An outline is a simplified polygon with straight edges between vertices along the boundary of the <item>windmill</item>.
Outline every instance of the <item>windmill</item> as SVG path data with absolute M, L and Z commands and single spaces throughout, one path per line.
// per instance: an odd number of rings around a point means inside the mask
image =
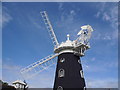
M 90 48 L 89 41 L 91 34 L 93 31 L 92 27 L 90 25 L 86 25 L 82 26 L 80 31 L 79 31 L 77 35 L 78 35 L 77 39 L 72 41 L 69 39 L 70 35 L 68 33 L 67 38 L 66 42 L 58 43 L 58 41 L 55 34 L 49 19 L 47 14 L 46 11 L 43 11 L 39 13 L 41 14 L 41 15 L 47 28 L 54 46 L 54 52 L 55 54 L 50 55 L 28 66 L 24 68 L 20 71 L 23 76 L 27 78 L 30 77 L 31 77 L 41 72 L 46 69 L 47 69 L 51 66 L 57 62 L 56 72 L 55 76 L 54 87 L 55 90 L 62 90 L 66 88 L 85 88 L 85 82 L 83 73 L 82 66 L 80 59 L 80 57 L 84 56 L 86 50 Z M 56 58 L 56 57 L 58 57 L 57 61 Z

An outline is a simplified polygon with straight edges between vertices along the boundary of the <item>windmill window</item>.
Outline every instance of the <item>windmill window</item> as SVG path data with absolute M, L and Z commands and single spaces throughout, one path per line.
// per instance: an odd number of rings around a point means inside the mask
M 58 77 L 64 77 L 65 76 L 65 72 L 64 69 L 60 69 L 58 72 Z
M 56 89 L 58 90 L 62 90 L 64 89 L 60 86 Z
M 61 58 L 60 61 L 61 62 L 63 63 L 65 60 L 65 58 Z
M 84 70 L 80 70 L 81 79 L 82 78 L 84 78 L 83 71 Z

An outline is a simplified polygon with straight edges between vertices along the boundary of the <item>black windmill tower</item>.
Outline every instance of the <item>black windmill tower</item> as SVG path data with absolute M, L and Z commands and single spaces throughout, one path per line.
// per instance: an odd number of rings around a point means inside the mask
M 25 77 L 29 77 L 34 75 L 38 73 L 44 71 L 42 70 L 46 69 L 57 62 L 56 72 L 55 77 L 54 86 L 54 90 L 62 90 L 68 88 L 80 88 L 84 89 L 85 87 L 85 82 L 83 72 L 82 66 L 81 62 L 80 57 L 84 56 L 85 51 L 90 48 L 88 40 L 90 39 L 92 31 L 93 31 L 92 27 L 90 25 L 86 25 L 82 26 L 80 32 L 78 34 L 78 38 L 75 40 L 72 41 L 68 38 L 70 37 L 68 33 L 67 38 L 67 40 L 66 41 L 59 44 L 56 37 L 51 24 L 50 22 L 47 14 L 46 11 L 42 11 L 41 14 L 45 24 L 49 32 L 49 33 L 54 45 L 54 52 L 55 54 L 50 55 L 28 66 L 24 68 L 20 71 L 23 76 Z M 55 61 L 55 57 L 58 57 L 57 61 L 56 59 Z

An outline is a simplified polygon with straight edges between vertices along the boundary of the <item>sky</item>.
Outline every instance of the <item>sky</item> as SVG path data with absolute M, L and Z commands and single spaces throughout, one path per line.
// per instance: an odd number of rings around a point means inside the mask
M 51 40 L 48 32 L 45 26 L 42 18 L 39 11 L 47 11 L 50 20 L 59 43 L 66 41 L 66 35 L 70 33 L 70 40 L 74 40 L 77 38 L 77 34 L 80 30 L 80 27 L 87 24 L 91 25 L 94 31 L 90 40 L 90 44 L 91 48 L 85 52 L 85 56 L 81 58 L 86 84 L 87 87 L 92 88 L 117 88 L 118 86 L 118 31 L 117 24 L 118 16 L 117 18 L 118 12 L 118 3 L 116 2 L 71 2 L 73 3 L 67 2 L 12 2 L 2 2 L 2 27 L 2 41 L 2 80 L 11 83 L 18 79 L 25 79 L 20 75 L 19 70 L 49 55 L 54 53 L 53 50 L 53 44 Z M 41 88 L 52 88 L 54 83 L 56 64 L 51 67 L 35 76 L 30 79 L 27 79 L 26 81 L 30 87 Z

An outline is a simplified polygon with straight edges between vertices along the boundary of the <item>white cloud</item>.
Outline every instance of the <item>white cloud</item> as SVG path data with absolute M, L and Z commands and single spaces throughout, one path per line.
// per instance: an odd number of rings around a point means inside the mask
M 70 34 L 70 39 L 73 40 L 77 38 L 77 34 L 80 29 L 80 23 L 77 23 L 79 22 L 75 19 L 76 13 L 77 12 L 76 9 L 72 8 L 74 9 L 69 10 L 63 9 L 61 12 L 60 18 L 59 18 L 57 22 L 56 20 L 55 27 L 56 25 L 59 29 L 60 28 L 64 30 L 64 34 L 65 33 L 67 34 L 65 35 Z M 63 5 L 62 8 L 64 8 Z
M 101 32 L 98 32 L 99 31 L 95 32 L 93 34 L 92 36 L 94 40 L 112 40 L 112 39 L 115 39 L 117 37 L 113 36 L 113 33 L 112 32 L 102 33 Z M 115 34 L 114 34 L 115 35 Z
M 58 8 L 61 12 L 64 8 L 63 7 L 63 3 L 61 2 L 57 4 L 59 5 Z
M 24 68 L 21 66 L 19 66 L 15 64 L 11 61 L 13 59 L 9 58 L 6 58 L 3 64 L 2 69 L 3 74 L 2 79 L 4 81 L 9 82 L 7 83 L 12 84 L 13 81 L 18 80 L 26 80 L 26 83 L 27 81 L 29 87 L 32 88 L 53 88 L 54 81 L 54 77 L 55 73 L 56 65 L 54 65 L 43 71 L 35 76 L 28 79 L 26 77 L 22 77 L 20 73 L 21 68 Z
M 103 61 L 105 60 L 101 61 L 96 60 L 96 57 L 91 58 L 88 62 L 88 60 L 82 60 L 82 62 L 83 68 L 85 72 L 91 72 L 95 73 L 96 72 L 104 72 L 102 73 L 107 72 L 108 72 L 112 69 L 110 68 L 114 69 L 112 68 L 118 68 L 118 60 L 111 61 L 107 62 L 109 61 Z M 103 65 L 98 67 L 98 64 L 101 65 Z M 92 63 L 94 64 L 91 64 Z M 116 71 L 117 71 L 117 70 L 116 69 Z M 117 73 L 116 72 L 116 74 L 117 74 Z
M 87 88 L 118 88 L 118 80 L 113 78 L 107 78 L 97 79 L 93 78 L 95 79 L 90 80 L 92 79 L 88 79 L 86 83 L 87 84 Z
M 99 10 L 95 16 L 98 18 L 100 16 L 100 12 Z
M 109 76 L 109 72 L 111 72 L 112 69 L 114 68 L 118 68 L 118 62 L 117 61 L 113 61 L 113 62 L 105 62 L 105 61 L 101 61 L 97 64 L 97 60 L 94 61 L 95 57 L 91 58 L 90 61 L 86 61 L 86 60 L 82 61 L 82 65 L 83 65 L 83 71 L 84 71 L 85 79 L 86 80 L 86 86 L 87 86 L 87 88 L 117 88 L 118 87 L 118 78 L 117 75 L 118 75 L 117 70 L 116 70 L 116 73 L 114 73 L 116 76 L 114 77 Z M 97 76 L 96 73 L 99 75 Z M 93 61 L 95 62 L 93 63 Z M 91 64 L 92 62 L 93 64 Z M 107 76 L 107 78 L 105 76 Z M 92 60 L 93 59 L 93 61 Z M 115 69 L 114 70 L 115 71 Z M 88 76 L 88 75 L 90 75 Z M 93 75 L 91 76 L 91 75 Z M 94 76 L 95 75 L 95 77 Z M 100 75 L 102 75 L 100 76 Z
M 108 21 L 110 20 L 110 16 L 106 13 L 103 13 L 103 20 Z
M 54 80 L 55 76 L 55 72 L 56 66 L 54 65 L 51 67 L 50 67 L 47 69 L 43 71 L 35 76 L 31 78 L 26 80 L 27 81 L 30 88 L 53 88 Z M 38 77 L 39 77 L 39 78 L 38 79 Z
M 30 25 L 31 24 L 36 28 L 42 30 L 45 28 L 41 26 L 41 23 L 43 23 L 43 19 L 42 18 L 40 22 L 34 18 L 35 17 L 31 15 L 27 15 Z M 34 12 L 33 11 L 33 13 L 34 13 Z
M 104 37 L 103 36 L 103 40 L 111 40 L 112 38 L 112 36 L 107 33 L 106 33 Z
M 62 2 L 58 3 L 58 8 L 61 13 L 61 15 L 59 16 L 61 16 L 58 22 L 61 24 L 56 24 L 62 26 L 63 26 L 63 27 L 68 25 L 69 24 L 73 23 L 74 17 L 76 14 L 75 10 L 68 10 L 66 11 L 65 7 L 64 9 L 64 4 L 65 3 Z
M 11 62 L 12 61 L 8 62 L 10 61 L 6 62 L 4 61 L 2 65 L 2 80 L 8 82 L 10 84 L 14 81 L 22 78 L 22 77 L 19 71 L 20 71 L 21 66 L 16 65 Z
M 3 14 L 2 18 L 3 26 L 7 23 L 12 19 L 10 15 L 7 13 L 3 13 Z
M 75 15 L 76 15 L 75 11 L 73 9 L 72 11 L 71 9 L 70 14 Z
M 11 70 L 18 69 L 16 70 L 20 69 L 20 67 L 16 65 L 13 65 L 3 64 L 3 69 L 10 70 Z
M 13 19 L 11 15 L 9 13 L 8 9 L 5 7 L 1 7 L 3 8 L 2 13 L 2 25 L 3 27 L 7 24 Z
M 82 64 L 85 77 L 86 84 L 87 88 L 117 88 L 118 86 L 118 74 L 117 70 L 115 70 L 116 69 L 118 68 L 118 64 L 117 60 L 109 61 L 109 62 L 101 60 L 102 61 L 97 60 L 97 58 L 95 57 L 91 57 L 93 58 L 89 58 L 89 60 L 82 60 Z M 114 70 L 112 73 L 114 73 L 115 76 L 111 77 L 112 76 L 108 74 L 111 73 L 111 69 L 112 70 Z M 116 68 L 114 69 L 112 68 Z
M 99 7 L 100 7 L 98 11 L 95 16 L 96 18 L 100 18 L 107 22 L 109 22 L 112 28 L 112 31 L 108 32 L 110 34 L 106 36 L 102 39 L 106 40 L 109 39 L 107 40 L 113 39 L 117 39 L 118 37 L 118 32 L 117 34 L 118 30 L 118 5 L 117 4 L 111 5 L 111 6 L 106 3 L 102 3 Z

